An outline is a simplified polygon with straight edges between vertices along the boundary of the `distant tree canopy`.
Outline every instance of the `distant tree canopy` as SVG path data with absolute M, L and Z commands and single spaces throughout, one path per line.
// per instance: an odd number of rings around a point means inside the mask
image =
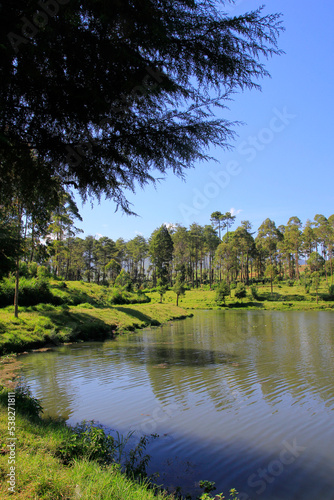
M 258 87 L 258 79 L 268 75 L 261 59 L 281 52 L 277 46 L 277 37 L 282 29 L 280 14 L 264 15 L 261 9 L 236 17 L 229 17 L 219 10 L 226 2 L 183 0 L 92 0 L 85 2 L 78 0 L 13 0 L 2 3 L 0 15 L 0 110 L 0 202 L 17 195 L 29 197 L 29 186 L 40 177 L 46 187 L 56 178 L 64 185 L 76 187 L 83 198 L 105 196 L 113 200 L 127 212 L 132 212 L 124 192 L 128 189 L 134 191 L 137 182 L 141 186 L 154 179 L 154 173 L 171 169 L 179 175 L 198 160 L 206 158 L 209 144 L 227 146 L 233 134 L 233 125 L 225 120 L 212 117 L 213 106 L 223 106 L 232 92 L 238 89 Z

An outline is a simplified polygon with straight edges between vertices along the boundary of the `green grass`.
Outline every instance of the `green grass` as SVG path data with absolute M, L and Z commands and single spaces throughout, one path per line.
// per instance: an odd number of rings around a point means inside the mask
M 76 459 L 69 465 L 65 465 L 59 457 L 59 451 L 65 442 L 70 440 L 73 431 L 62 422 L 56 420 L 24 415 L 17 407 L 16 416 L 16 461 L 15 465 L 16 481 L 16 490 L 13 496 L 18 499 L 59 500 L 70 500 L 74 499 L 89 500 L 146 500 L 174 498 L 161 493 L 154 496 L 153 489 L 149 490 L 143 480 L 141 484 L 130 479 L 122 473 L 118 465 L 102 466 L 84 456 Z M 7 476 L 9 470 L 7 440 L 8 435 L 7 424 L 7 391 L 3 389 L 0 392 L 0 433 L 1 437 L 0 448 L 0 498 L 9 498 Z
M 78 305 L 84 303 L 90 304 L 96 307 L 107 307 L 114 304 L 127 303 L 144 303 L 148 301 L 147 297 L 142 292 L 133 292 L 121 291 L 112 287 L 102 286 L 95 283 L 90 283 L 79 281 L 61 281 L 51 280 L 50 290 L 57 304 L 61 303 L 69 305 Z
M 60 343 L 82 340 L 100 340 L 147 326 L 161 324 L 171 320 L 189 316 L 189 312 L 172 304 L 133 304 L 121 306 L 111 306 L 107 308 L 96 308 L 86 304 L 81 304 L 77 306 L 54 306 L 46 304 L 39 305 L 26 308 L 19 308 L 19 318 L 15 320 L 12 306 L 0 310 L 0 354 L 6 354 L 12 352 L 21 352 L 28 349 L 37 348 L 47 345 L 56 345 Z
M 145 294 L 151 299 L 151 303 L 110 305 L 115 290 L 93 284 L 78 282 L 67 282 L 51 281 L 52 294 L 64 303 L 59 306 L 47 304 L 19 308 L 19 319 L 14 319 L 13 306 L 0 309 L 0 355 L 67 342 L 90 340 L 100 340 L 147 326 L 158 325 L 174 319 L 189 316 L 189 310 L 198 309 L 216 309 L 220 308 L 215 301 L 215 291 L 205 287 L 188 291 L 179 301 L 179 308 L 175 307 L 176 295 L 171 289 L 165 295 L 162 305 L 158 292 L 149 292 Z M 249 287 L 247 291 L 247 298 L 237 300 L 232 289 L 231 296 L 226 298 L 225 308 L 235 308 L 277 310 L 334 310 L 334 301 L 329 297 L 327 283 L 323 279 L 319 291 L 319 300 L 317 304 L 315 290 L 306 295 L 303 285 L 295 283 L 291 288 L 286 282 L 274 285 L 273 296 L 270 291 L 270 284 L 257 285 L 258 299 L 252 298 Z M 132 295 L 133 300 L 137 301 L 138 295 Z
M 327 283 L 323 279 L 318 292 L 319 298 L 317 304 L 315 291 L 312 288 L 310 293 L 306 294 L 303 285 L 295 283 L 292 287 L 283 282 L 273 285 L 273 295 L 271 295 L 270 284 L 264 284 L 257 285 L 257 290 L 259 298 L 256 301 L 251 294 L 250 287 L 247 288 L 247 297 L 240 299 L 234 298 L 234 290 L 231 290 L 231 296 L 226 298 L 226 308 L 242 308 L 253 309 L 276 310 L 334 310 L 334 299 L 329 296 Z M 207 285 L 200 288 L 186 291 L 185 296 L 179 299 L 179 305 L 186 309 L 220 309 L 215 300 L 215 290 L 209 290 Z M 163 303 L 168 304 L 176 303 L 176 294 L 170 290 L 165 294 Z M 160 302 L 160 295 L 156 292 L 145 292 L 151 299 L 151 304 L 156 304 Z
M 169 493 L 151 482 L 145 475 L 145 471 L 140 464 L 147 464 L 146 457 L 141 454 L 145 451 L 146 438 L 141 438 L 136 448 L 126 453 L 122 452 L 123 459 L 119 458 L 119 447 L 123 442 L 122 435 L 118 441 L 106 434 L 102 427 L 92 423 L 84 423 L 72 428 L 68 427 L 63 420 L 41 417 L 42 409 L 38 400 L 32 397 L 27 389 L 15 388 L 15 401 L 12 395 L 14 391 L 0 385 L 0 498 L 10 498 L 8 481 L 9 467 L 14 467 L 15 474 L 14 497 L 23 500 L 33 499 L 38 500 L 166 500 L 174 500 L 184 498 L 179 492 Z M 11 404 L 11 412 L 15 407 L 15 453 L 11 455 L 8 446 L 14 442 L 8 431 L 8 400 Z M 207 492 L 213 490 L 214 482 L 202 481 Z M 232 488 L 229 498 L 237 500 L 237 492 Z M 199 499 L 208 500 L 213 497 L 204 492 Z M 216 498 L 228 498 L 220 494 Z M 119 459 L 123 463 L 123 467 L 118 463 Z

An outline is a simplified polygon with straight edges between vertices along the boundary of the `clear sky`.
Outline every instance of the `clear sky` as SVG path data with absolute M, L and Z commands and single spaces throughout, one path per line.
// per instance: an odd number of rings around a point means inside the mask
M 281 12 L 286 30 L 280 37 L 279 46 L 287 54 L 268 60 L 266 66 L 272 78 L 261 81 L 262 92 L 254 91 L 236 94 L 224 117 L 246 123 L 237 129 L 238 136 L 233 144 L 234 150 L 213 149 L 209 151 L 219 162 L 198 163 L 195 168 L 187 171 L 185 182 L 170 173 L 155 187 L 149 186 L 128 196 L 138 217 L 124 215 L 120 212 L 115 213 L 115 203 L 108 201 L 95 202 L 93 210 L 88 202 L 83 207 L 79 200 L 78 206 L 84 221 L 78 225 L 84 230 L 83 236 L 90 235 L 107 236 L 115 240 L 120 237 L 129 240 L 139 234 L 149 237 L 153 230 L 163 223 L 180 223 L 187 226 L 194 222 L 204 225 L 210 223 L 210 214 L 215 211 L 225 212 L 233 209 L 237 215 L 235 228 L 243 220 L 250 220 L 254 230 L 268 217 L 275 221 L 277 225 L 286 224 L 290 216 L 297 216 L 304 223 L 318 213 L 328 217 L 334 213 L 333 165 L 334 153 L 333 123 L 334 119 L 334 67 L 333 63 L 334 43 L 333 19 L 334 15 L 334 2 L 327 0 L 316 2 L 308 0 L 271 0 L 266 3 L 265 13 Z M 232 14 L 244 13 L 260 6 L 263 2 L 255 0 L 237 0 L 235 6 L 229 6 L 228 11 Z

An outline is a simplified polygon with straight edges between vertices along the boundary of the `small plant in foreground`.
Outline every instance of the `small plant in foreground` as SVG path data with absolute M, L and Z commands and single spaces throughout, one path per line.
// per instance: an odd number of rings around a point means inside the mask
M 234 488 L 230 489 L 229 494 L 229 498 L 225 497 L 223 493 L 215 494 L 215 496 L 213 497 L 209 495 L 209 492 L 214 490 L 215 489 L 215 483 L 210 481 L 200 481 L 200 487 L 204 488 L 205 490 L 203 494 L 199 497 L 198 496 L 198 500 L 239 500 L 237 496 L 238 494 L 237 490 Z
M 129 440 L 135 432 L 129 432 L 125 437 L 117 432 L 117 439 L 106 433 L 102 426 L 97 424 L 93 421 L 83 421 L 75 426 L 72 430 L 72 435 L 64 442 L 58 450 L 58 455 L 65 465 L 71 464 L 75 459 L 82 458 L 95 461 L 102 465 L 119 464 L 120 468 L 130 477 L 136 479 L 147 478 L 146 468 L 150 458 L 149 454 L 144 454 L 147 445 L 150 439 L 158 437 L 158 435 L 142 436 L 136 446 L 125 453 L 125 448 Z
M 72 435 L 66 440 L 58 450 L 58 454 L 64 463 L 67 464 L 71 463 L 75 459 L 83 457 L 88 459 L 97 461 L 101 465 L 113 463 L 117 447 L 113 436 L 107 435 L 102 427 L 95 424 L 93 420 L 89 422 L 84 421 L 74 426 Z
M 206 480 L 201 480 L 200 482 L 199 480 L 199 485 L 204 491 L 204 493 L 208 493 L 216 489 L 215 484 L 215 482 Z

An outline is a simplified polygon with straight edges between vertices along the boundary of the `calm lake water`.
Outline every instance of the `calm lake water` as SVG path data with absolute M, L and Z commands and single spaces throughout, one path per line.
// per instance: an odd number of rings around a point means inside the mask
M 159 433 L 160 437 L 152 442 L 148 449 L 152 457 L 149 473 L 159 471 L 160 477 L 156 482 L 171 487 L 183 484 L 183 492 L 199 493 L 198 480 L 205 479 L 217 482 L 217 492 L 234 487 L 241 493 L 241 500 L 255 499 L 278 500 L 334 500 L 334 314 L 330 312 L 200 311 L 193 318 L 123 336 L 114 341 L 75 344 L 50 351 L 22 356 L 24 374 L 34 395 L 41 399 L 47 414 L 64 416 L 71 425 L 82 420 L 93 420 L 125 434 L 134 429 L 139 434 Z

